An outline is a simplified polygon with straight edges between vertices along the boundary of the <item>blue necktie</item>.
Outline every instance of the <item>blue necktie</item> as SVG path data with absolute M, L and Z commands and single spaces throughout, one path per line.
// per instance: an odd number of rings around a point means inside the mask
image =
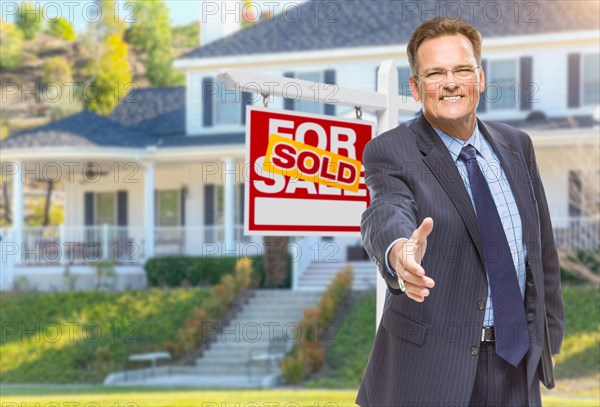
M 473 145 L 466 145 L 458 156 L 466 165 L 477 216 L 481 241 L 483 246 L 483 255 L 489 282 L 494 318 L 494 328 L 496 339 L 496 353 L 516 368 L 529 348 L 529 337 L 523 299 L 520 292 L 516 272 L 511 253 L 501 220 L 487 182 L 477 162 L 476 155 L 477 151 Z

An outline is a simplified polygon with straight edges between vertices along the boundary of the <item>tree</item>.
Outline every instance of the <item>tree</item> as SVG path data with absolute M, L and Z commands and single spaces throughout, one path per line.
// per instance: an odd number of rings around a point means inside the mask
M 263 264 L 265 275 L 264 287 L 269 287 L 278 288 L 283 286 L 289 278 L 288 261 L 288 249 L 289 237 L 285 236 L 264 236 L 263 240 L 264 244 Z
M 73 26 L 68 20 L 63 17 L 53 20 L 49 21 L 48 28 L 48 35 L 68 41 L 74 41 L 76 38 L 76 34 Z
M 19 5 L 15 18 L 15 23 L 23 33 L 25 38 L 29 40 L 34 38 L 41 30 L 43 21 L 42 10 L 39 3 L 26 2 Z
M 172 48 L 172 32 L 169 23 L 169 18 L 168 9 L 165 3 L 161 0 L 137 0 L 136 5 L 138 8 L 137 18 L 139 23 L 133 25 L 129 30 L 127 37 L 129 42 L 136 47 L 141 49 L 147 52 L 146 70 L 146 74 L 150 82 L 156 86 L 165 86 L 183 83 L 183 74 L 177 71 L 172 68 L 173 53 Z
M 57 83 L 61 85 L 59 86 L 64 86 L 65 83 L 73 81 L 71 67 L 68 61 L 63 57 L 52 57 L 45 62 L 43 66 L 43 78 L 44 84 Z
M 50 114 L 53 120 L 57 120 L 82 110 L 80 95 L 73 92 L 80 92 L 80 88 L 70 88 L 74 85 L 71 66 L 65 58 L 61 57 L 52 57 L 46 61 L 43 67 L 43 81 L 45 85 L 53 85 L 46 87 L 47 91 L 47 97 L 44 102 L 50 106 Z
M 0 69 L 12 69 L 20 66 L 23 49 L 23 33 L 13 24 L 5 23 L 0 20 Z
M 119 101 L 127 94 L 132 80 L 130 65 L 129 66 L 127 47 L 124 41 L 116 33 L 106 38 L 104 45 L 105 50 L 99 61 L 95 76 L 90 85 L 86 89 L 83 96 L 86 104 L 87 109 L 103 115 L 108 115 Z
M 121 18 L 119 8 L 119 4 L 114 0 L 96 0 L 97 3 L 101 11 L 101 17 L 98 23 L 97 22 L 100 38 L 104 39 L 112 35 L 116 35 L 122 38 L 127 27 L 125 22 Z

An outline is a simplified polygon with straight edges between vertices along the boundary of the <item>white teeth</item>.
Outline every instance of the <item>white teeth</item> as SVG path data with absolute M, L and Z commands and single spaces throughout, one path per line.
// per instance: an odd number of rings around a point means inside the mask
M 461 97 L 462 96 L 454 96 L 450 97 L 443 97 L 443 100 L 449 102 L 454 102 L 458 101 Z

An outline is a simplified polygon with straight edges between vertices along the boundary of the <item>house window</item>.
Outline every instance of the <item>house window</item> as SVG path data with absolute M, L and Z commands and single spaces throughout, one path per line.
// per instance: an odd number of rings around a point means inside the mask
M 222 185 L 216 185 L 215 192 L 215 200 L 214 204 L 215 212 L 215 225 L 224 225 L 224 221 L 225 211 L 224 207 L 225 195 L 225 186 L 221 184 Z M 242 201 L 242 190 L 244 186 L 243 184 L 236 184 L 234 190 L 234 224 L 238 225 L 243 223 L 243 213 L 244 209 Z
M 517 97 L 516 93 L 517 85 L 517 60 L 498 60 L 496 61 L 489 61 L 487 83 L 486 85 L 487 93 L 486 99 L 490 110 L 512 110 L 517 108 Z
M 582 83 L 583 101 L 583 105 L 596 105 L 600 104 L 600 54 L 583 55 L 583 71 L 582 75 L 583 79 Z
M 117 211 L 116 192 L 102 192 L 95 194 L 95 209 L 96 207 L 94 223 L 96 225 L 101 225 L 105 224 L 110 225 L 117 225 Z
M 240 97 L 239 92 L 226 86 L 224 83 L 219 82 L 217 91 L 215 92 L 214 99 L 214 123 L 217 125 L 237 125 L 241 124 L 241 118 Z
M 322 114 L 324 109 L 321 103 L 310 100 L 297 100 L 295 103 L 295 110 L 310 113 Z M 322 72 L 305 72 L 303 73 L 299 73 L 296 75 L 297 79 L 320 83 L 324 82 Z M 314 88 L 315 93 L 313 96 L 316 98 L 318 89 Z
M 180 211 L 181 207 L 180 194 L 180 190 L 162 190 L 157 192 L 157 200 L 156 204 L 157 206 L 156 210 L 157 216 L 156 222 L 157 226 L 163 226 L 167 227 L 172 226 L 179 226 L 181 223 L 181 215 Z

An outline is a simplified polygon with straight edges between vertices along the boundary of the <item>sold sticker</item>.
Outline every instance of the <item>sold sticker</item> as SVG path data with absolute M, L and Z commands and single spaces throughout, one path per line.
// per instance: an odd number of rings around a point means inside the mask
M 347 190 L 357 192 L 359 188 L 361 165 L 360 161 L 297 141 L 273 133 L 270 137 L 263 166 L 264 171 L 322 184 Z
M 374 124 L 366 121 L 253 106 L 248 106 L 246 113 L 246 162 L 249 163 L 244 194 L 245 210 L 244 215 L 245 235 L 289 235 L 360 236 L 360 220 L 369 203 L 369 194 L 365 183 L 362 159 L 364 149 L 375 133 Z

